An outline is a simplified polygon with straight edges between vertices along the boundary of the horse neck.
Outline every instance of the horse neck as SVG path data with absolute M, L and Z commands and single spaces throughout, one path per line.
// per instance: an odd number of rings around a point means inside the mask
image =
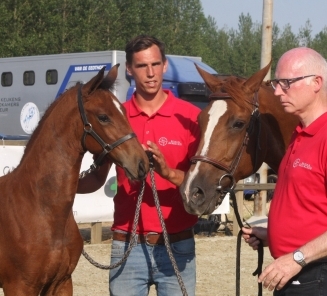
M 271 92 L 267 92 L 269 93 L 264 94 L 264 100 L 260 100 L 260 112 L 262 132 L 264 134 L 263 141 L 260 142 L 262 146 L 266 147 L 263 162 L 267 163 L 273 170 L 277 172 L 281 161 L 285 153 L 291 138 L 292 133 L 295 127 L 299 120 L 294 116 L 286 113 L 285 112 L 280 104 L 279 99 L 274 96 Z
M 14 172 L 22 176 L 22 180 L 26 179 L 30 186 L 38 189 L 32 192 L 36 199 L 38 191 L 43 195 L 50 191 L 53 199 L 65 199 L 72 202 L 76 191 L 80 168 L 84 152 L 81 146 L 81 140 L 83 131 L 83 127 L 76 100 L 62 99 L 50 112 L 45 114 L 46 118 L 42 119 L 39 126 L 33 134 L 26 148 L 25 152 L 19 165 Z

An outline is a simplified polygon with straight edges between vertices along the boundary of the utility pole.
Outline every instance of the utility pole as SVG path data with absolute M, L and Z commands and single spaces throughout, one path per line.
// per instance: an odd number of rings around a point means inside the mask
M 273 0 L 263 0 L 263 5 L 262 26 L 262 35 L 261 56 L 261 61 L 260 68 L 262 68 L 266 66 L 271 60 L 272 56 L 272 38 L 273 16 Z M 271 78 L 271 69 L 267 74 L 265 78 L 265 80 L 267 80 Z
M 271 61 L 272 57 L 272 38 L 273 16 L 273 0 L 263 0 L 262 28 L 262 38 L 261 53 L 261 57 L 260 70 L 264 67 Z M 267 191 L 259 191 L 259 194 L 255 194 L 254 199 L 254 213 L 252 217 L 246 222 L 258 225 L 256 224 L 266 221 L 266 207 Z M 267 164 L 263 163 L 259 170 L 260 178 L 260 183 L 267 183 L 268 168 Z M 271 70 L 269 70 L 264 80 L 269 80 L 271 77 Z

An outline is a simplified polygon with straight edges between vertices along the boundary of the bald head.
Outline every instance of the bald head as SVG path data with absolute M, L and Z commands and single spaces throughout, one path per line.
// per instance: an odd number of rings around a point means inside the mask
M 327 63 L 326 59 L 313 49 L 305 47 L 297 47 L 299 48 L 294 48 L 284 53 L 279 60 L 277 66 L 276 73 L 280 67 L 287 67 L 294 75 L 301 76 L 310 75 L 314 74 L 323 78 L 323 87 L 325 92 L 327 92 Z

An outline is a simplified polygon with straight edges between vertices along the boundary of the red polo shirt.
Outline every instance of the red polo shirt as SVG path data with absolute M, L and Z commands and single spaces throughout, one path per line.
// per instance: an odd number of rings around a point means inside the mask
M 168 96 L 165 102 L 157 112 L 149 117 L 136 106 L 134 96 L 128 101 L 124 103 L 129 121 L 140 142 L 146 146 L 146 142 L 149 140 L 155 143 L 159 148 L 163 154 L 169 167 L 176 168 L 180 170 L 187 171 L 190 165 L 190 158 L 195 155 L 200 135 L 199 129 L 197 123 L 197 119 L 200 109 L 190 103 L 177 98 L 168 90 Z M 197 216 L 189 214 L 185 211 L 180 193 L 178 187 L 166 180 L 155 173 L 155 183 L 159 198 L 162 212 L 168 233 L 176 233 L 193 226 L 197 221 Z M 113 230 L 122 230 L 131 232 L 136 208 L 136 204 L 141 184 L 140 182 L 132 182 L 127 179 L 122 169 L 117 166 L 117 177 L 118 189 L 114 201 L 115 208 Z M 151 187 L 150 175 L 147 175 L 146 184 L 142 202 L 137 233 L 157 232 L 161 234 L 162 230 L 155 205 Z
M 292 252 L 306 243 L 327 231 L 327 124 L 327 113 L 324 113 L 304 130 L 300 124 L 294 132 L 291 142 L 283 159 L 279 168 L 278 175 L 278 179 L 274 193 L 274 197 L 271 203 L 268 219 L 268 237 L 270 250 L 273 257 L 277 258 L 284 254 Z

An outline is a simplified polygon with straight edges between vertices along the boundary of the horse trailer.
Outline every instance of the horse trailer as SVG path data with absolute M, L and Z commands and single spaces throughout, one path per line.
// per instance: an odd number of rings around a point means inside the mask
M 125 69 L 125 51 L 107 51 L 61 54 L 4 58 L 0 59 L 1 84 L 0 89 L 0 137 L 5 139 L 28 138 L 35 128 L 48 106 L 66 90 L 78 82 L 84 83 L 92 77 L 104 66 L 108 70 L 116 64 L 120 64 L 116 88 L 113 92 L 121 102 L 128 100 L 135 89 L 135 84 L 132 77 L 128 76 Z M 189 101 L 201 107 L 207 103 L 206 99 L 209 92 L 193 63 L 197 63 L 200 67 L 213 74 L 217 74 L 215 70 L 202 62 L 200 57 L 167 55 L 169 66 L 164 76 L 163 87 L 172 91 L 176 96 Z

